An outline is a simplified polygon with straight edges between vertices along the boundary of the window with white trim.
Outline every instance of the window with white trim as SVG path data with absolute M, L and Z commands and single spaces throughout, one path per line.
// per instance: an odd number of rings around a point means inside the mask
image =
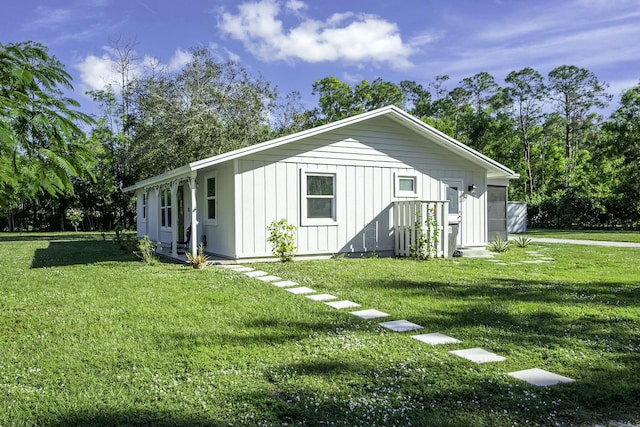
M 167 229 L 171 229 L 172 211 L 172 206 L 171 193 L 170 189 L 166 188 L 161 190 L 160 195 L 161 210 L 160 214 L 161 218 L 161 227 Z
M 395 174 L 395 197 L 418 197 L 418 179 L 416 175 L 406 174 Z
M 147 217 L 147 192 L 145 191 L 143 192 L 142 203 L 142 220 L 145 221 L 146 221 Z
M 206 186 L 206 204 L 207 208 L 206 217 L 208 223 L 216 225 L 217 221 L 217 182 L 216 175 L 210 175 L 205 178 Z
M 336 225 L 336 174 L 332 173 L 303 171 L 301 177 L 301 198 L 302 202 L 301 211 L 302 215 L 301 222 L 302 225 Z

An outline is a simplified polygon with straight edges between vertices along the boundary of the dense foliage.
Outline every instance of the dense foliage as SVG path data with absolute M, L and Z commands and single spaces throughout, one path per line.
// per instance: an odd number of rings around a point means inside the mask
M 508 73 L 502 86 L 486 71 L 461 80 L 456 87 L 448 87 L 449 75 L 439 75 L 425 85 L 414 81 L 391 82 L 378 79 L 350 84 L 332 75 L 318 80 L 311 86 L 319 104 L 310 110 L 304 107 L 297 92 L 283 95 L 260 77 L 254 77 L 239 63 L 219 61 L 206 47 L 193 49 L 188 64 L 175 72 L 151 65 L 145 73 L 135 72 L 132 45 L 115 46 L 114 68 L 121 75 L 118 84 L 89 93 L 101 107 L 101 117 L 92 123 L 87 139 L 78 126 L 92 122 L 76 109 L 78 103 L 61 95 L 60 87 L 70 87 L 70 79 L 59 62 L 40 44 L 23 43 L 0 47 L 0 173 L 4 182 L 0 196 L 0 207 L 7 220 L 2 228 L 39 229 L 109 229 L 133 225 L 132 200 L 120 190 L 137 181 L 200 159 L 389 105 L 399 106 L 429 124 L 516 171 L 522 177 L 510 184 L 510 199 L 528 201 L 530 225 L 550 227 L 613 227 L 636 228 L 640 226 L 640 193 L 637 184 L 640 174 L 640 85 L 625 92 L 609 117 L 599 114 L 612 101 L 606 86 L 589 70 L 565 64 L 550 71 L 546 77 L 530 67 Z M 98 179 L 87 178 L 89 172 Z

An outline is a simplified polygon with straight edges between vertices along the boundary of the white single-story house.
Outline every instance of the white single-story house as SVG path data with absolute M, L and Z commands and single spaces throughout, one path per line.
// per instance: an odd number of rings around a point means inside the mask
M 464 250 L 483 249 L 497 235 L 507 235 L 506 211 L 508 182 L 519 176 L 508 168 L 433 128 L 397 107 L 389 106 L 290 135 L 190 163 L 166 173 L 143 180 L 125 189 L 137 195 L 137 233 L 139 237 L 148 236 L 177 255 L 177 243 L 186 239 L 186 228 L 190 229 L 189 246 L 193 252 L 200 243 L 205 243 L 207 253 L 218 257 L 237 260 L 272 256 L 267 228 L 273 221 L 285 218 L 296 227 L 297 256 L 333 255 L 342 253 L 362 255 L 368 253 L 406 255 L 413 238 L 409 231 L 415 224 L 415 212 L 436 212 L 441 229 L 439 255 L 448 257 L 452 245 Z

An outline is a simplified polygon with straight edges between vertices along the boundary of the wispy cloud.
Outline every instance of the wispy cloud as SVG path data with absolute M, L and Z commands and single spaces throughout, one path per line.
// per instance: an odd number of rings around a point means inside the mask
M 65 25 L 73 19 L 73 13 L 71 9 L 65 8 L 53 8 L 45 6 L 38 6 L 35 10 L 36 18 L 22 25 L 23 30 L 31 31 L 43 29 L 53 29 Z
M 242 42 L 246 49 L 263 61 L 300 61 L 312 63 L 341 61 L 351 63 L 384 64 L 396 69 L 408 68 L 413 65 L 410 59 L 415 49 L 403 40 L 398 25 L 376 16 L 349 12 L 335 14 L 323 21 L 306 18 L 297 13 L 308 7 L 304 2 L 297 0 L 288 1 L 287 5 L 299 18 L 297 25 L 286 28 L 281 16 L 281 3 L 275 0 L 264 0 L 241 4 L 236 14 L 225 12 L 221 14 L 219 28 L 225 35 Z

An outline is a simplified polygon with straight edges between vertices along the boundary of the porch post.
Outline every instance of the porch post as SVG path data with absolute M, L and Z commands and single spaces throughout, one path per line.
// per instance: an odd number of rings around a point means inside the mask
M 176 204 L 177 206 L 177 197 L 178 181 L 176 180 L 171 182 L 170 186 L 171 196 L 171 205 L 167 207 L 171 210 L 171 224 L 170 224 L 172 232 L 171 233 L 171 254 L 173 257 L 177 257 L 178 223 L 178 218 Z
M 156 219 L 156 242 L 161 242 L 161 218 L 162 214 L 161 207 L 162 203 L 160 199 L 160 186 L 155 186 L 154 191 L 155 189 L 156 201 L 156 211 L 155 215 Z
M 197 207 L 196 198 L 197 188 L 196 175 L 194 174 L 189 177 L 189 184 L 191 191 L 191 224 L 190 249 L 193 256 L 197 256 L 197 238 L 198 234 L 197 219 Z

